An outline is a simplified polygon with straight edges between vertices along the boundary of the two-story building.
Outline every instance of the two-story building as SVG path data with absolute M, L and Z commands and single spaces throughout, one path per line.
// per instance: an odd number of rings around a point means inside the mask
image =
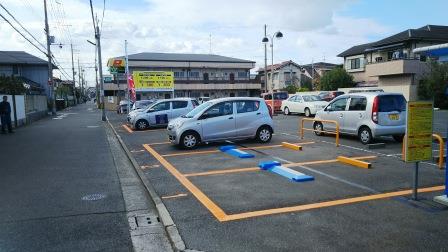
M 48 84 L 48 63 L 44 60 L 23 51 L 0 51 L 0 75 L 10 76 L 14 76 L 19 78 L 23 80 L 24 85 L 27 89 L 27 93 L 37 94 L 41 94 L 45 93 L 49 98 L 50 92 Z M 54 65 L 53 68 L 57 68 Z
M 427 25 L 417 29 L 409 29 L 372 43 L 363 44 L 354 46 L 337 55 L 344 58 L 344 67 L 353 77 L 358 86 L 377 86 L 387 91 L 403 93 L 407 100 L 415 100 L 418 98 L 417 87 L 418 82 L 428 70 L 428 65 L 425 57 L 416 54 L 412 51 L 417 48 L 439 44 L 448 43 L 448 26 Z
M 210 54 L 189 54 L 167 53 L 155 53 L 146 52 L 128 55 L 129 72 L 138 71 L 170 71 L 174 72 L 174 95 L 177 97 L 208 97 L 212 98 L 242 96 L 259 96 L 261 85 L 250 79 L 250 69 L 254 68 L 256 62 L 247 60 L 240 59 Z M 172 92 L 137 92 L 137 99 L 156 98 L 171 98 Z M 115 80 L 109 85 L 119 89 L 123 88 L 122 84 L 126 83 L 124 76 L 119 74 L 117 82 Z M 124 56 L 109 59 L 108 66 L 117 61 L 124 61 Z M 117 87 L 119 83 L 121 88 Z
M 291 60 L 286 61 L 276 64 L 267 66 L 267 83 L 265 77 L 265 69 L 260 67 L 257 71 L 264 92 L 270 91 L 270 87 L 273 87 L 274 92 L 283 89 L 290 85 L 300 86 L 301 81 L 302 69 L 299 65 Z

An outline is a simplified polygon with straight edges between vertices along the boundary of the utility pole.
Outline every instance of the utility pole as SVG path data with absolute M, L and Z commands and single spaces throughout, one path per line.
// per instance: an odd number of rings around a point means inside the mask
M 95 77 L 96 83 L 95 90 L 95 94 L 97 102 L 97 108 L 100 108 L 99 90 L 98 75 L 97 57 L 97 56 L 96 52 L 95 54 Z
M 126 94 L 127 100 L 127 113 L 131 112 L 130 111 L 130 91 L 131 91 L 129 87 L 130 86 L 129 81 L 129 69 L 128 60 L 127 44 L 127 40 L 125 40 L 125 73 L 127 84 L 127 96 Z
M 56 115 L 56 109 L 55 96 L 54 91 L 55 91 L 54 87 L 53 74 L 53 68 L 50 44 L 51 46 L 50 36 L 50 32 L 48 22 L 47 8 L 47 4 L 46 0 L 44 0 L 45 23 L 45 28 L 47 44 L 47 48 L 48 68 L 48 84 L 50 87 L 50 96 L 52 107 L 52 115 Z
M 265 67 L 264 71 L 265 83 L 265 88 L 267 92 L 268 83 L 267 82 L 267 43 L 265 43 L 264 45 L 265 55 L 264 53 L 265 57 L 264 59 Z M 267 36 L 267 26 L 265 23 L 264 27 L 265 39 Z
M 73 85 L 73 89 L 74 105 L 78 104 L 77 103 L 76 96 L 76 90 L 75 73 L 74 65 L 73 50 L 73 44 L 69 44 L 71 45 L 71 52 L 72 68 L 72 75 Z
M 80 99 L 82 96 L 82 89 L 81 74 L 81 70 L 80 66 L 79 57 L 78 58 L 78 81 L 80 89 Z M 79 101 L 80 103 L 82 102 L 80 101 Z
M 92 17 L 93 25 L 95 33 L 96 43 L 98 55 L 99 79 L 100 77 L 100 96 L 101 100 L 102 116 L 102 121 L 106 121 L 105 107 L 104 98 L 104 82 L 102 68 L 101 46 L 101 36 L 98 24 L 98 19 L 96 23 L 95 20 L 93 12 L 93 7 L 92 0 L 90 0 L 91 13 Z

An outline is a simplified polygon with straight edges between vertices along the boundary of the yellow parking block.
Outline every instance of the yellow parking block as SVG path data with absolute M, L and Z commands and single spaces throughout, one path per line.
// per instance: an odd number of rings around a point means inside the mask
M 348 164 L 361 168 L 367 169 L 371 168 L 371 163 L 370 163 L 355 159 L 346 157 L 344 156 L 338 156 L 337 159 L 340 162 Z
M 286 148 L 287 148 L 294 150 L 298 150 L 296 151 L 302 150 L 302 146 L 301 146 L 294 144 L 286 142 L 282 142 L 281 145 Z

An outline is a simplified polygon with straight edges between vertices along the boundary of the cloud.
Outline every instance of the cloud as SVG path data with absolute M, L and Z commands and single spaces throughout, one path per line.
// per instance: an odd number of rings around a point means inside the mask
M 351 4 L 352 0 L 335 1 L 331 0 L 283 0 L 275 2 L 264 0 L 228 0 L 224 2 L 205 0 L 140 0 L 126 7 L 124 12 L 122 6 L 114 6 L 112 1 L 107 7 L 102 29 L 102 44 L 103 66 L 112 57 L 124 55 L 124 39 L 128 41 L 128 50 L 129 54 L 142 52 L 205 53 L 210 52 L 210 34 L 213 53 L 256 61 L 258 66 L 264 64 L 264 47 L 261 41 L 264 35 L 264 24 L 268 24 L 268 34 L 280 30 L 285 34 L 283 39 L 275 42 L 274 51 L 275 62 L 291 59 L 303 64 L 322 60 L 324 54 L 329 62 L 340 62 L 336 55 L 350 46 L 368 41 L 373 37 L 381 36 L 388 32 L 387 28 L 369 19 L 354 18 L 337 15 L 339 10 Z M 63 6 L 57 5 L 56 0 L 47 0 L 54 5 L 49 7 L 50 29 L 57 41 L 66 45 L 61 49 L 53 48 L 54 53 L 71 77 L 71 58 L 68 35 L 62 31 L 70 30 L 75 48 L 75 61 L 79 57 L 82 66 L 93 67 L 95 48 L 85 41 L 94 39 L 90 8 L 88 1 L 74 0 L 63 0 Z M 26 1 L 4 0 L 3 4 L 45 45 L 45 36 L 43 29 L 43 7 L 41 1 Z M 33 48 L 4 22 L 0 22 L 0 50 L 24 50 L 42 58 L 45 56 Z M 95 84 L 93 68 L 87 68 L 87 75 L 90 85 Z M 97 5 L 95 11 L 101 17 L 102 1 L 94 1 Z M 269 48 L 267 62 L 271 62 Z

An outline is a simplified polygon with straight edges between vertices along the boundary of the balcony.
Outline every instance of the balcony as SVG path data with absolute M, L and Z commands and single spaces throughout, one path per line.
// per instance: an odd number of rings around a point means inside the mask
M 378 76 L 397 75 L 415 74 L 420 75 L 424 73 L 428 70 L 428 64 L 417 59 L 411 58 L 404 59 L 400 59 L 380 62 L 371 63 L 366 66 L 366 75 L 370 77 Z

